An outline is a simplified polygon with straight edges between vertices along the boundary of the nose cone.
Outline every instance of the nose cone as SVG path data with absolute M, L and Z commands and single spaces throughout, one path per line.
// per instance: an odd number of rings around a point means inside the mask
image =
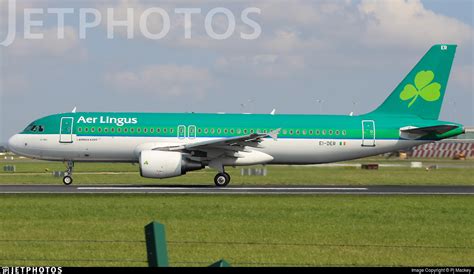
M 21 146 L 21 136 L 18 135 L 20 134 L 17 134 L 13 136 L 8 140 L 8 148 L 11 152 L 18 153 L 19 149 Z

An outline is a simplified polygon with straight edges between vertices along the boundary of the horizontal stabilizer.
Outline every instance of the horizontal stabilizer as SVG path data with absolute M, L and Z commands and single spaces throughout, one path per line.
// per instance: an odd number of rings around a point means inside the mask
M 458 126 L 454 125 L 437 125 L 439 126 L 421 127 L 410 127 L 399 129 L 402 133 L 419 135 L 438 134 L 442 134 L 452 130 L 453 129 L 458 128 Z

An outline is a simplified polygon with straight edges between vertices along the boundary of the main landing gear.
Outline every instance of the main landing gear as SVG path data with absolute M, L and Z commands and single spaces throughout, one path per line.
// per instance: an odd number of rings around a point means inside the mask
M 218 173 L 214 178 L 215 185 L 218 187 L 224 187 L 230 183 L 230 180 L 231 178 L 229 174 L 225 172 L 221 172 L 223 173 Z
M 74 164 L 74 162 L 73 161 L 69 161 L 65 164 L 67 164 L 67 169 L 64 174 L 63 181 L 64 184 L 67 185 L 71 185 L 73 181 L 72 175 Z

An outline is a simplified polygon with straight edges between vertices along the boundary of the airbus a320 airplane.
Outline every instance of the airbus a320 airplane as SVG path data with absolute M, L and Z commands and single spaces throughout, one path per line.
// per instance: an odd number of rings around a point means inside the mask
M 464 132 L 463 125 L 438 119 L 457 45 L 434 45 L 380 106 L 372 112 L 358 116 L 328 115 L 219 114 L 175 113 L 65 113 L 51 115 L 34 121 L 22 131 L 9 139 L 8 146 L 16 154 L 37 159 L 66 162 L 68 167 L 62 182 L 67 185 L 71 184 L 74 162 L 124 162 L 139 163 L 141 176 L 149 178 L 169 178 L 183 175 L 187 172 L 202 169 L 208 166 L 219 171 L 213 180 L 217 186 L 226 186 L 231 180 L 224 167 L 263 164 L 317 164 L 354 159 L 404 149 L 458 135 Z

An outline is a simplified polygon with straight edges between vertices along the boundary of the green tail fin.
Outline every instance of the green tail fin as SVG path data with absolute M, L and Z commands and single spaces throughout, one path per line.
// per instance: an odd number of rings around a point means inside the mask
M 376 110 L 371 113 L 376 114 L 401 114 L 416 115 L 425 119 L 438 119 L 442 104 L 450 72 L 457 45 L 434 45 L 423 57 L 395 89 L 387 99 Z

